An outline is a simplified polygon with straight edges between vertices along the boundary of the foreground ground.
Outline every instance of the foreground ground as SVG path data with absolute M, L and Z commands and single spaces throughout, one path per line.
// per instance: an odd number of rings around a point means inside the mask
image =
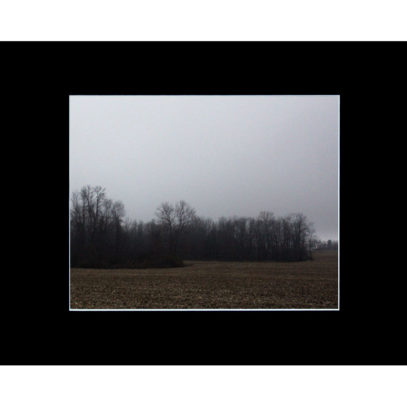
M 120 269 L 110 270 L 88 269 L 71 269 L 71 308 L 102 309 L 117 309 L 136 308 L 140 309 L 221 308 L 337 308 L 338 294 L 338 264 L 336 251 L 322 251 L 314 254 L 314 261 L 286 263 L 268 262 L 261 263 L 247 262 L 222 262 L 202 261 L 186 262 L 187 267 L 167 269 Z

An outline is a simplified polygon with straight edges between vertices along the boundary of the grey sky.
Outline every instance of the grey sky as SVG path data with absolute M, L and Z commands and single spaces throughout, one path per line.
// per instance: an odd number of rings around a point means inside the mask
M 301 211 L 313 222 L 318 236 L 323 239 L 338 239 L 338 156 L 339 96 L 70 96 L 70 190 L 75 191 L 86 185 L 101 185 L 106 188 L 108 197 L 124 202 L 128 218 L 147 221 L 151 220 L 159 204 L 165 201 L 173 202 L 183 199 L 196 209 L 199 215 L 216 219 L 222 216 L 257 216 L 260 211 L 268 210 L 279 216 Z

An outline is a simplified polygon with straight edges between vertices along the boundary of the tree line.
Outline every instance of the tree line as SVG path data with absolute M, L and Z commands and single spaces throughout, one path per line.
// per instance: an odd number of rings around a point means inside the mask
M 313 247 L 318 250 L 338 250 L 338 247 L 339 245 L 337 240 L 332 240 L 330 239 L 326 241 L 316 240 L 313 243 Z
M 70 233 L 71 267 L 160 267 L 183 266 L 182 259 L 195 260 L 264 261 L 304 261 L 312 258 L 311 250 L 315 242 L 311 225 L 302 213 L 277 218 L 270 212 L 261 212 L 257 218 L 247 217 L 223 217 L 216 221 L 198 216 L 193 208 L 183 201 L 172 204 L 164 202 L 157 209 L 155 218 L 149 222 L 133 221 L 124 218 L 125 210 L 122 202 L 109 199 L 104 188 L 85 186 L 78 192 L 72 193 L 70 215 Z

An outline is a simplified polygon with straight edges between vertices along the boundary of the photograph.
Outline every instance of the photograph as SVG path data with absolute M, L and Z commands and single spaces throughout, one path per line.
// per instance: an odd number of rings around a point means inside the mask
M 2 82 L 3 188 L 3 259 L 1 303 L 0 406 L 166 406 L 300 407 L 406 406 L 405 276 L 400 238 L 392 229 L 402 229 L 403 212 L 398 175 L 402 173 L 407 89 L 405 11 L 400 5 L 365 2 L 328 5 L 323 2 L 233 2 L 164 2 L 81 2 L 50 6 L 49 2 L 22 2 L 1 5 L 0 44 Z
M 5 63 L 6 134 L 16 147 L 4 150 L 14 157 L 15 166 L 9 165 L 9 175 L 23 169 L 20 177 L 8 175 L 14 187 L 8 191 L 8 218 L 21 221 L 7 238 L 16 251 L 4 253 L 10 261 L 4 272 L 2 326 L 5 331 L 2 364 L 166 365 L 299 365 L 400 364 L 406 362 L 403 328 L 403 274 L 395 263 L 394 238 L 377 228 L 387 226 L 396 212 L 377 205 L 377 198 L 394 205 L 393 195 L 388 194 L 383 161 L 397 162 L 390 136 L 402 134 L 405 43 L 257 42 L 162 42 L 34 43 L 1 44 Z M 378 214 L 387 214 L 390 220 L 379 223 Z
M 69 306 L 71 311 L 84 310 L 204 310 L 339 310 L 339 151 L 340 95 L 69 95 L 69 165 L 70 279 Z

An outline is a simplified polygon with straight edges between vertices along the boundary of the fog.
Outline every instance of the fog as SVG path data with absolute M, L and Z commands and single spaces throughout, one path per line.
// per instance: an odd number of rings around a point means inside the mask
M 127 217 L 137 220 L 150 221 L 160 203 L 184 200 L 196 209 L 198 215 L 216 220 L 222 216 L 257 216 L 260 211 L 267 210 L 278 216 L 302 211 L 313 224 L 317 235 L 321 239 L 338 239 L 338 160 L 339 96 L 70 96 L 70 192 L 76 191 L 86 184 L 106 187 L 107 197 L 124 202 Z

